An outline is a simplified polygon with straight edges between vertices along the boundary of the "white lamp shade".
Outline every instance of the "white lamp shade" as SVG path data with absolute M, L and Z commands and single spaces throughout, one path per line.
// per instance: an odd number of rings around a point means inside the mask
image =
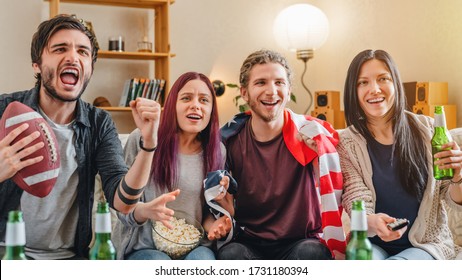
M 296 4 L 286 8 L 279 13 L 274 22 L 273 31 L 277 43 L 282 47 L 291 51 L 315 49 L 319 48 L 327 39 L 329 31 L 329 23 L 325 14 L 318 8 L 309 4 Z

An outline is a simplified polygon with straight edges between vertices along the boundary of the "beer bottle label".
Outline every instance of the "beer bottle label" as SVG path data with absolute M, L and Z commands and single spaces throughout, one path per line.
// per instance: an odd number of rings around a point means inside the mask
M 111 218 L 110 213 L 96 213 L 96 219 L 95 232 L 98 233 L 111 233 Z
M 5 242 L 6 247 L 7 246 L 23 246 L 26 244 L 25 235 L 25 223 L 23 222 L 16 222 L 14 223 L 7 223 Z
M 363 210 L 352 210 L 351 215 L 351 231 L 367 231 L 367 221 L 365 213 Z

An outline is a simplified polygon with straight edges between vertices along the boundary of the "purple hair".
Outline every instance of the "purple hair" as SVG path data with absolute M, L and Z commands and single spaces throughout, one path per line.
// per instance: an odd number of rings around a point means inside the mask
M 177 118 L 176 105 L 178 97 L 179 91 L 184 87 L 186 83 L 192 80 L 201 80 L 206 84 L 212 94 L 213 102 L 211 116 L 209 123 L 205 129 L 198 134 L 198 138 L 202 143 L 204 167 L 203 172 L 204 177 L 209 172 L 223 168 L 220 141 L 219 124 L 216 100 L 215 92 L 212 84 L 208 78 L 203 74 L 195 72 L 186 72 L 179 77 L 173 85 L 166 100 L 159 127 L 158 134 L 158 144 L 153 161 L 152 175 L 153 182 L 157 184 L 161 190 L 173 191 L 172 186 L 178 181 L 178 133 L 180 129 Z

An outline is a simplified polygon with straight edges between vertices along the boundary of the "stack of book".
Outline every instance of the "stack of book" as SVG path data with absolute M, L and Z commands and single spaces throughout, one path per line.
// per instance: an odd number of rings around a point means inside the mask
M 162 104 L 164 98 L 165 86 L 165 80 L 161 79 L 134 78 L 127 81 L 126 79 L 119 103 L 119 107 L 128 107 L 131 100 L 135 100 L 136 98 L 141 97 L 154 100 Z

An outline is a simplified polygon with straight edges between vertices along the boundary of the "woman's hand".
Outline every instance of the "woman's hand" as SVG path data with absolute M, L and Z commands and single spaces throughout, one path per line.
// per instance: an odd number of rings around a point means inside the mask
M 225 198 L 227 191 L 229 187 L 229 177 L 224 175 L 220 182 L 220 191 L 216 197 L 213 199 L 217 202 L 221 201 L 224 197 Z
M 209 240 L 218 240 L 227 236 L 227 235 L 230 231 L 232 227 L 231 220 L 226 216 L 222 216 L 214 222 L 213 223 L 210 228 L 207 236 Z
M 180 193 L 179 189 L 162 195 L 148 202 L 144 203 L 139 203 L 135 209 L 134 213 L 136 222 L 143 223 L 149 219 L 159 221 L 169 229 L 173 229 L 173 226 L 169 223 L 174 215 L 174 211 L 166 206 L 167 203 L 175 200 Z
M 215 203 L 216 202 L 223 208 L 232 216 L 234 216 L 234 200 L 233 195 L 229 194 L 227 191 L 229 187 L 229 184 L 230 180 L 228 176 L 223 176 L 223 177 L 220 182 L 221 187 L 219 188 L 221 189 L 219 193 L 214 199 Z
M 296 136 L 297 140 L 298 140 L 305 143 L 305 144 L 317 154 L 318 152 L 317 146 L 316 142 L 312 139 L 308 137 L 301 133 L 298 133 Z
M 440 169 L 447 169 L 452 168 L 454 171 L 454 176 L 451 180 L 453 183 L 458 182 L 458 183 L 450 185 L 449 189 L 449 193 L 452 200 L 457 204 L 462 205 L 462 172 L 461 174 L 462 166 L 462 152 L 460 148 L 456 142 L 451 142 L 446 144 L 442 145 L 442 149 L 450 149 L 448 150 L 444 150 L 435 154 L 434 157 L 439 159 L 434 162 L 434 164 L 437 164 Z
M 149 149 L 153 148 L 157 146 L 157 136 L 159 125 L 160 120 L 161 108 L 160 104 L 152 100 L 144 98 L 137 98 L 136 100 L 132 100 L 129 104 L 131 108 L 132 112 L 133 118 L 137 127 L 140 129 L 144 147 Z
M 451 181 L 455 182 L 459 181 L 462 177 L 461 171 L 462 167 L 462 152 L 456 142 L 450 142 L 441 146 L 443 150 L 435 154 L 433 157 L 439 159 L 434 162 L 440 169 L 450 169 L 450 168 L 454 169 L 454 177 Z
M 396 221 L 396 218 L 390 217 L 389 215 L 382 213 L 375 214 L 371 214 L 367 216 L 368 230 L 369 233 L 373 233 L 373 235 L 378 235 L 383 241 L 388 242 L 395 240 L 400 239 L 407 229 L 407 226 L 401 229 L 394 231 L 390 230 L 387 226 L 387 224 Z

